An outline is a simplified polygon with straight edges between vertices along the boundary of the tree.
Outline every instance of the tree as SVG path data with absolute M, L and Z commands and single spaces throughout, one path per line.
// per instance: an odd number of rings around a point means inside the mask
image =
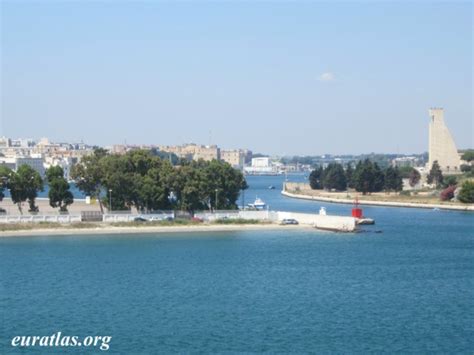
M 432 167 L 427 177 L 427 180 L 428 184 L 434 184 L 437 189 L 443 182 L 443 177 L 442 172 L 438 163 L 438 161 L 434 161 L 432 165 Z
M 413 170 L 416 170 L 413 167 L 409 166 L 403 166 L 399 168 L 399 171 L 402 177 L 402 179 L 409 178 Z
M 324 171 L 323 182 L 323 187 L 328 190 L 343 191 L 347 189 L 347 183 L 345 173 L 343 168 L 341 164 L 331 163 L 327 167 Z
M 384 189 L 387 191 L 401 191 L 403 188 L 403 183 L 401 175 L 399 171 L 396 167 L 389 166 L 385 171 L 384 178 Z
M 347 186 L 347 187 L 352 188 L 354 188 L 354 184 L 353 180 L 354 170 L 352 167 L 351 163 L 348 163 L 345 171 Z
M 413 168 L 410 173 L 408 179 L 409 177 L 409 184 L 411 187 L 415 187 L 419 182 L 421 178 L 419 171 Z
M 72 193 L 69 190 L 69 185 L 67 181 L 64 177 L 64 173 L 63 169 L 59 166 L 52 166 L 46 170 L 46 178 L 49 186 L 49 190 L 48 194 L 50 206 L 55 208 L 59 207 L 60 212 L 67 212 L 67 206 L 71 205 L 74 201 Z
M 4 194 L 4 190 L 8 188 L 8 183 L 12 173 L 12 170 L 5 166 L 0 166 L 0 202 L 2 201 L 5 196 Z
M 323 182 L 322 184 L 323 176 L 323 171 L 324 173 L 322 166 L 318 166 L 310 173 L 309 178 L 309 182 L 311 189 L 315 189 L 319 190 L 323 189 Z
M 43 191 L 43 181 L 39 173 L 27 164 L 19 166 L 17 172 L 12 174 L 8 182 L 8 187 L 10 191 L 13 203 L 17 204 L 20 213 L 22 214 L 22 203 L 28 200 L 29 206 L 29 212 L 37 212 L 39 208 L 35 205 L 35 201 L 38 191 Z
M 457 197 L 461 202 L 466 203 L 474 203 L 474 181 L 468 181 L 470 180 L 466 181 L 462 184 L 461 189 Z
M 466 164 L 462 164 L 460 167 L 461 172 L 466 173 L 472 172 L 470 171 L 473 170 L 471 165 Z
M 103 208 L 100 196 L 103 188 L 102 184 L 104 175 L 101 162 L 107 155 L 107 150 L 100 148 L 94 150 L 93 155 L 89 155 L 82 158 L 80 163 L 73 166 L 71 170 L 71 177 L 80 191 L 82 191 L 85 195 L 96 198 L 99 202 L 101 211 L 103 212 Z
M 384 184 L 384 175 L 377 163 L 373 163 L 368 159 L 363 161 L 359 161 L 354 172 L 354 176 L 353 180 L 356 191 L 361 192 L 365 195 L 365 194 L 373 192 L 378 192 L 383 190 Z
M 457 183 L 457 178 L 454 176 L 450 175 L 443 178 L 443 180 L 442 184 L 441 184 L 443 188 L 446 188 L 450 186 L 456 186 L 458 182 Z
M 469 150 L 465 152 L 464 152 L 462 156 L 461 157 L 462 160 L 467 161 L 469 162 L 474 161 L 474 150 Z

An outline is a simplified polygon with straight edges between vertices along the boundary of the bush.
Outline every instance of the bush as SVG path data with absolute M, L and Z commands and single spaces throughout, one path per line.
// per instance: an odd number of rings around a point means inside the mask
M 454 185 L 450 185 L 452 186 L 449 186 L 440 193 L 440 200 L 443 201 L 448 201 L 454 198 L 454 191 L 456 190 L 456 186 Z
M 474 181 L 465 181 L 462 186 L 458 196 L 459 201 L 463 202 L 464 203 L 474 203 Z
M 233 219 L 227 218 L 229 219 L 222 218 L 224 219 L 219 219 L 215 220 L 215 223 L 218 224 L 257 224 L 261 223 L 261 221 L 256 219 L 245 219 L 239 218 Z
M 410 191 L 404 190 L 406 191 L 402 191 L 398 194 L 401 196 L 409 196 L 411 195 Z
M 460 167 L 461 172 L 465 173 L 470 172 L 471 172 L 472 168 L 471 165 L 464 164 L 463 163 Z
M 456 186 L 458 182 L 457 183 L 457 178 L 455 176 L 449 175 L 451 176 L 446 176 L 443 180 L 442 184 L 440 184 L 444 187 L 442 188 L 446 188 L 450 186 Z

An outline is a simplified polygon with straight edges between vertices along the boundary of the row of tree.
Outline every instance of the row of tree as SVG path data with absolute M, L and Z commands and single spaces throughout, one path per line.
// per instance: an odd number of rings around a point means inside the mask
M 78 188 L 87 195 L 97 198 L 102 209 L 103 204 L 111 210 L 126 210 L 132 207 L 144 212 L 158 210 L 176 209 L 183 210 L 193 213 L 194 211 L 214 208 L 223 209 L 236 209 L 240 191 L 248 187 L 243 174 L 225 162 L 214 160 L 209 162 L 205 161 L 181 161 L 175 166 L 167 159 L 163 159 L 152 152 L 143 150 L 132 151 L 124 155 L 111 155 L 102 149 L 96 149 L 92 155 L 84 157 L 79 164 L 74 165 L 70 175 L 75 181 Z
M 341 164 L 335 163 L 331 163 L 324 169 L 321 165 L 312 171 L 309 177 L 309 182 L 312 189 L 324 189 L 329 190 L 344 191 L 348 188 L 354 188 L 355 190 L 364 194 L 383 191 L 401 191 L 403 187 L 402 172 L 396 167 L 390 166 L 383 171 L 378 164 L 368 159 L 357 163 L 354 170 L 350 164 L 344 168 Z M 420 175 L 416 169 L 412 169 L 409 173 L 409 180 L 411 185 L 414 186 L 420 181 Z
M 5 190 L 9 191 L 13 203 L 17 205 L 20 213 L 23 213 L 23 205 L 26 201 L 29 206 L 29 212 L 38 212 L 38 207 L 36 204 L 36 200 L 39 191 L 43 191 L 45 182 L 37 171 L 28 165 L 21 165 L 16 172 L 4 166 L 0 166 L 0 202 L 5 196 Z M 73 203 L 73 196 L 69 189 L 69 185 L 67 181 L 64 177 L 64 172 L 62 168 L 57 165 L 46 170 L 46 182 L 49 186 L 48 196 L 50 205 L 54 208 L 59 207 L 60 211 L 67 211 L 67 206 Z

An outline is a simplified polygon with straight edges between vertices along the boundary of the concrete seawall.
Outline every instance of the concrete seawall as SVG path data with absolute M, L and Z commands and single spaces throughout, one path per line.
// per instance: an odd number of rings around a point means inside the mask
M 324 215 L 305 213 L 274 211 L 243 211 L 235 210 L 233 211 L 201 212 L 196 213 L 195 217 L 199 218 L 208 223 L 212 223 L 222 219 L 232 219 L 257 220 L 275 225 L 280 224 L 285 219 L 296 219 L 301 227 L 311 227 L 326 230 L 348 232 L 354 232 L 357 228 L 356 219 L 352 217 Z M 31 223 L 49 222 L 67 224 L 81 222 L 81 215 L 75 214 L 73 215 L 29 215 L 15 216 L 6 215 L 0 216 L 0 224 Z M 170 210 L 168 213 L 156 214 L 105 214 L 101 216 L 102 220 L 98 222 L 105 226 L 115 222 L 133 222 L 136 217 L 141 216 L 149 221 L 157 221 L 169 218 L 174 219 L 174 213 Z M 236 225 L 237 230 L 239 225 Z
M 348 216 L 339 216 L 323 215 L 306 213 L 286 212 L 277 212 L 279 221 L 291 218 L 297 220 L 301 224 L 309 225 L 314 227 L 318 229 L 338 231 L 347 232 L 352 232 L 356 230 L 357 226 L 356 219 L 352 217 Z
M 431 209 L 435 208 L 448 210 L 467 211 L 474 211 L 474 205 L 462 206 L 454 206 L 438 204 L 409 203 L 399 202 L 373 201 L 359 200 L 359 205 L 368 205 L 390 207 L 397 207 L 420 208 Z M 308 200 L 328 202 L 332 203 L 349 204 L 354 204 L 354 199 L 345 199 L 331 198 L 319 196 L 313 196 L 300 194 L 296 194 L 292 193 L 282 190 L 281 194 L 288 197 Z

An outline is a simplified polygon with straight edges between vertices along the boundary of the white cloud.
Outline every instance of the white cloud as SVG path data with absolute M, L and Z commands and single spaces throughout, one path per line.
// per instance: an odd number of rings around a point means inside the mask
M 327 82 L 336 80 L 334 74 L 332 72 L 324 72 L 326 73 L 322 73 L 317 80 Z

